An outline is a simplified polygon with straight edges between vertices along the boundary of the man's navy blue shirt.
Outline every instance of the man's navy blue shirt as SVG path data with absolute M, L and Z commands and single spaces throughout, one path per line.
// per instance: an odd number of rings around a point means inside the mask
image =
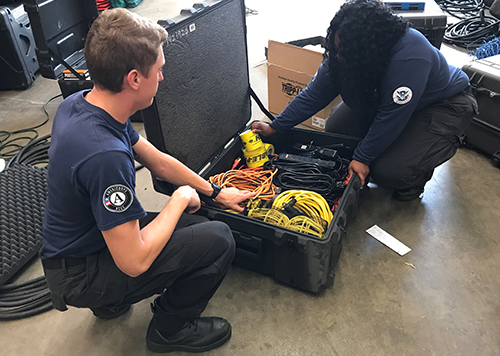
M 41 255 L 45 257 L 79 257 L 95 254 L 105 247 L 105 242 L 101 232 L 108 230 L 126 222 L 144 217 L 146 213 L 135 196 L 135 167 L 132 147 L 140 138 L 128 119 L 125 124 L 120 123 L 103 110 L 87 102 L 84 97 L 88 92 L 82 91 L 69 96 L 61 103 L 54 118 L 49 155 L 48 180 L 48 198 L 46 202 L 42 232 L 43 240 Z
M 440 101 L 459 93 L 467 87 L 469 79 L 465 73 L 460 69 L 448 64 L 440 51 L 429 43 L 427 39 L 417 30 L 410 28 L 393 48 L 391 60 L 381 82 L 379 94 L 379 102 L 373 122 L 367 134 L 359 144 L 354 153 L 353 159 L 368 165 L 380 155 L 402 132 L 414 112 L 432 103 Z M 336 97 L 340 94 L 345 104 L 352 107 L 349 103 L 357 102 L 354 98 L 350 98 L 348 93 L 342 92 L 342 87 L 330 85 L 327 66 L 324 62 L 319 68 L 317 74 L 305 89 L 301 91 L 271 124 L 272 128 L 279 132 L 284 132 L 313 115 L 325 107 Z

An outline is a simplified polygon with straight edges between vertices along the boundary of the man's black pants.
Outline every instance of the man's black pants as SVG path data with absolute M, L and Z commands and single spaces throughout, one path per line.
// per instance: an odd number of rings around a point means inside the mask
M 66 304 L 78 307 L 118 309 L 122 306 L 135 303 L 156 294 L 161 294 L 159 304 L 162 309 L 176 316 L 189 318 L 199 316 L 222 281 L 234 257 L 235 251 L 235 243 L 230 228 L 222 222 L 210 221 L 203 217 L 195 215 L 183 214 L 173 234 L 165 247 L 148 270 L 135 279 L 123 273 L 115 264 L 108 249 L 101 250 L 100 254 L 83 258 L 51 259 L 42 260 L 53 303 L 57 310 L 66 310 Z
M 456 152 L 460 144 L 460 137 L 477 112 L 477 101 L 467 88 L 460 93 L 447 99 L 430 105 L 415 112 L 400 135 L 383 153 L 370 164 L 370 177 L 380 186 L 388 189 L 401 190 L 424 186 L 431 177 L 435 168 L 450 159 Z M 373 115 L 350 108 L 342 102 L 333 109 L 327 121 L 325 131 L 344 134 L 362 138 L 366 135 L 373 120 Z

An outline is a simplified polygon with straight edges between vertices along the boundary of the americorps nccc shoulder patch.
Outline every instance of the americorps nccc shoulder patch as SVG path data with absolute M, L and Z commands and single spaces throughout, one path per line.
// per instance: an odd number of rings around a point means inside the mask
M 410 88 L 406 87 L 398 87 L 393 93 L 393 101 L 397 104 L 402 105 L 407 103 L 411 100 L 412 96 L 412 91 Z
M 133 194 L 130 188 L 123 185 L 117 184 L 108 187 L 105 191 L 103 195 L 103 201 L 104 207 L 108 210 L 112 212 L 122 212 L 128 209 L 131 205 L 133 201 Z

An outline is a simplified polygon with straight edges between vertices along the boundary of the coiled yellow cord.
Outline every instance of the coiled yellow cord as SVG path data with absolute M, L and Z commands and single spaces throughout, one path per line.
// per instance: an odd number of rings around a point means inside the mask
M 317 218 L 316 219 L 304 216 L 296 216 L 290 220 L 287 226 L 288 229 L 308 234 L 316 236 L 322 238 L 326 230 L 324 222 Z
M 261 202 L 259 199 L 254 199 L 249 202 L 247 206 L 247 216 L 257 219 L 302 233 L 308 234 L 322 238 L 329 224 L 333 218 L 333 214 L 330 210 L 328 204 L 322 196 L 314 192 L 293 190 L 294 191 L 287 191 L 281 194 L 275 199 L 271 208 L 260 208 Z M 292 206 L 307 215 L 297 215 L 290 219 L 281 211 L 285 205 L 291 203 L 295 198 L 296 202 Z
M 319 194 L 311 191 L 295 190 L 290 190 L 284 192 L 277 196 L 273 203 L 273 208 L 280 210 L 288 203 L 294 199 L 297 201 L 293 206 L 310 217 L 318 216 L 328 223 L 330 223 L 333 218 L 333 214 L 329 207 L 329 206 L 325 199 Z

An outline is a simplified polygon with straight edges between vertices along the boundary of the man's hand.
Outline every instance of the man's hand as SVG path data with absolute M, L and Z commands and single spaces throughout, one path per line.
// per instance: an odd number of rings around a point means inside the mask
M 173 192 L 171 199 L 184 198 L 188 200 L 188 204 L 185 210 L 186 212 L 191 214 L 196 212 L 201 206 L 200 198 L 196 190 L 191 187 L 186 185 L 187 186 L 182 186 Z
M 225 207 L 241 212 L 244 210 L 244 207 L 239 204 L 243 202 L 256 196 L 257 192 L 250 192 L 243 190 L 239 190 L 236 188 L 232 187 L 230 188 L 225 188 L 221 190 L 221 191 L 214 200 Z
M 355 160 L 352 160 L 349 166 L 349 179 L 355 171 L 357 173 L 361 180 L 361 188 L 362 190 L 365 184 L 365 180 L 370 171 L 370 170 L 369 166 L 365 164 Z
M 274 130 L 268 123 L 260 121 L 254 121 L 251 126 L 252 132 L 263 136 L 269 136 L 277 132 Z

